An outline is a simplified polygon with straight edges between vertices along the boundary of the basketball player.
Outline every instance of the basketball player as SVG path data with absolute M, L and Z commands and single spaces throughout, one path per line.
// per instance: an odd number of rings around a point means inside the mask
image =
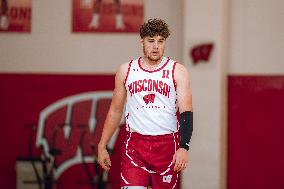
M 150 182 L 153 189 L 169 189 L 176 188 L 178 173 L 186 168 L 188 164 L 188 156 L 189 144 L 193 128 L 192 98 L 188 72 L 184 66 L 169 58 L 163 56 L 166 44 L 166 40 L 170 33 L 167 25 L 163 20 L 157 19 L 150 19 L 140 27 L 141 44 L 144 54 L 142 57 L 133 60 L 129 63 L 122 64 L 118 70 L 115 79 L 115 87 L 111 105 L 104 126 L 103 132 L 98 147 L 98 159 L 99 163 L 104 169 L 109 170 L 111 166 L 110 158 L 106 148 L 108 142 L 120 122 L 123 111 L 125 100 L 126 102 L 125 116 L 126 122 L 127 136 L 125 140 L 122 154 L 121 175 L 121 188 L 134 189 L 144 189 L 148 187 Z M 180 113 L 180 124 L 177 120 L 177 108 Z M 177 134 L 180 133 L 180 138 L 177 142 Z
M 5 30 L 9 29 L 8 28 L 8 5 L 7 0 L 1 0 L 1 7 L 0 22 L 0 29 Z
M 91 22 L 90 21 L 89 28 L 92 29 L 97 29 L 99 26 L 99 18 L 100 10 L 102 2 L 102 0 L 97 0 L 94 2 L 93 9 L 94 11 Z M 123 30 L 125 28 L 122 17 L 120 9 L 121 5 L 119 0 L 114 0 L 116 14 L 115 17 L 115 28 L 119 30 Z

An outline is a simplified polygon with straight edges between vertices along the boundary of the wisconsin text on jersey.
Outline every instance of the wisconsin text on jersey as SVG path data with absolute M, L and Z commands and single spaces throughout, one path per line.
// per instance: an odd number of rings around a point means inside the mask
M 138 80 L 133 82 L 128 85 L 129 93 L 130 91 L 131 96 L 136 93 L 144 91 L 154 91 L 159 93 L 169 98 L 170 90 L 170 86 L 162 81 L 158 80 L 146 79 L 142 79 L 144 80 Z

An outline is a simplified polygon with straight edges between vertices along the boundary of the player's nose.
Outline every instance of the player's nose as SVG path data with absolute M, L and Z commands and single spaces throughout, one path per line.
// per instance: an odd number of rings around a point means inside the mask
M 153 45 L 153 46 L 156 50 L 158 47 L 158 42 L 156 40 Z

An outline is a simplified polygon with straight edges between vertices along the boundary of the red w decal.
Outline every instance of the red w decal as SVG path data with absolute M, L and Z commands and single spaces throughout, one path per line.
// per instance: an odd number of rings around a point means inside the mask
M 196 64 L 200 62 L 201 61 L 205 61 L 206 63 L 209 59 L 214 45 L 212 44 L 214 43 L 207 43 L 205 44 L 201 44 L 193 47 L 191 50 L 190 54 L 194 64 Z
M 148 103 L 154 103 L 155 98 L 155 94 L 148 94 L 144 96 L 143 99 L 147 106 Z

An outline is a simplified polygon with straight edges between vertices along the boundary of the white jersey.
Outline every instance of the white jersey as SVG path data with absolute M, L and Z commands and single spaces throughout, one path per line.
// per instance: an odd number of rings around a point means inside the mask
M 177 103 L 176 84 L 174 78 L 174 71 L 176 62 L 169 58 L 163 57 L 156 70 L 152 71 L 146 70 L 141 66 L 141 58 L 136 59 L 131 61 L 129 64 L 127 75 L 124 82 L 127 92 L 126 111 L 125 109 L 126 125 L 128 130 L 133 130 L 144 135 L 162 135 L 176 132 L 178 128 L 177 115 Z

